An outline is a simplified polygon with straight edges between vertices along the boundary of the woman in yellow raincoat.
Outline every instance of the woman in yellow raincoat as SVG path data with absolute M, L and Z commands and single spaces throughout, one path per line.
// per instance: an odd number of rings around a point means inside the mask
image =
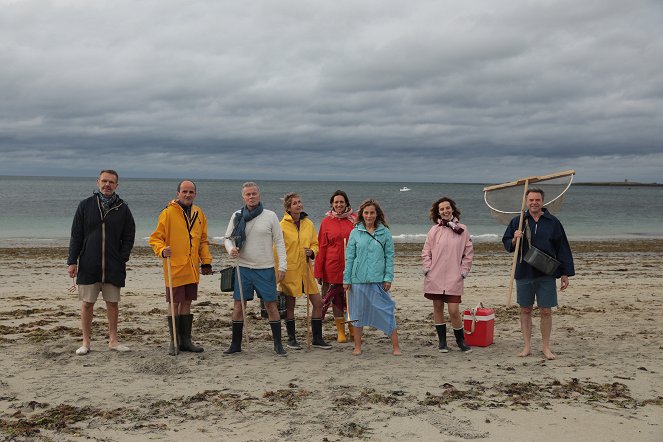
M 296 193 L 288 193 L 283 198 L 285 213 L 280 223 L 283 233 L 286 250 L 287 264 L 287 269 L 285 277 L 280 283 L 280 289 L 286 296 L 286 303 L 287 313 L 285 323 L 288 336 L 287 348 L 298 349 L 302 348 L 296 340 L 294 312 L 297 297 L 304 295 L 308 296 L 313 306 L 311 318 L 312 338 L 312 345 L 317 348 L 331 349 L 331 345 L 325 342 L 322 335 L 322 299 L 317 286 L 310 261 L 314 259 L 318 249 L 318 240 L 314 224 L 303 210 L 303 204 L 300 196 Z

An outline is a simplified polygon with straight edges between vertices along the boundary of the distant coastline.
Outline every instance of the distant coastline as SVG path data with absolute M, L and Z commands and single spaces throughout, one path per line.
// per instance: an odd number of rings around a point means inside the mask
M 628 187 L 663 187 L 663 183 L 644 183 L 640 182 L 620 181 L 619 182 L 615 181 L 616 182 L 575 182 L 574 185 L 579 186 L 605 186 Z

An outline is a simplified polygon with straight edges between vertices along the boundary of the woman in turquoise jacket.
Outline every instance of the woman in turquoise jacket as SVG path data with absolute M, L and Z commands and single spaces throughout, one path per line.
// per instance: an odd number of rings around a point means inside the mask
M 401 355 L 401 350 L 398 341 L 395 313 L 395 304 L 388 292 L 393 281 L 394 245 L 392 237 L 385 220 L 384 214 L 376 200 L 369 199 L 363 202 L 359 208 L 356 225 L 350 234 L 346 255 L 345 268 L 343 277 L 344 289 L 349 291 L 349 302 L 348 313 L 355 326 L 353 355 L 361 355 L 362 326 L 370 326 L 380 329 L 391 338 L 393 349 L 392 355 Z

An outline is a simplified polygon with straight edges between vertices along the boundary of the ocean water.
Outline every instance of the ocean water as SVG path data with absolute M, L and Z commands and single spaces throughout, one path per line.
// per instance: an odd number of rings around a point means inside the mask
M 330 195 L 337 189 L 346 190 L 355 209 L 365 198 L 373 198 L 379 201 L 385 213 L 396 242 L 422 242 L 431 224 L 428 218 L 428 211 L 433 201 L 442 196 L 448 196 L 454 199 L 462 212 L 461 221 L 467 225 L 474 241 L 499 241 L 506 228 L 492 218 L 483 198 L 483 184 L 339 182 L 284 181 L 260 181 L 263 205 L 281 216 L 283 211 L 280 199 L 286 192 L 300 192 L 307 213 L 318 226 L 328 208 Z M 0 247 L 27 246 L 59 246 L 67 244 L 73 215 L 80 200 L 89 196 L 96 189 L 95 178 L 33 177 L 0 177 L 0 193 L 3 208 L 0 212 Z M 663 237 L 663 187 L 590 186 L 572 185 L 566 195 L 562 208 L 556 215 L 562 222 L 570 240 L 594 240 Z M 175 195 L 178 180 L 121 178 L 117 193 L 128 202 L 136 221 L 137 230 L 136 245 L 146 245 L 149 235 L 155 227 L 158 214 Z M 241 206 L 241 181 L 201 180 L 197 182 L 198 195 L 196 202 L 206 213 L 209 223 L 209 237 L 218 239 L 224 234 L 231 214 Z M 410 191 L 400 192 L 402 186 L 410 187 Z

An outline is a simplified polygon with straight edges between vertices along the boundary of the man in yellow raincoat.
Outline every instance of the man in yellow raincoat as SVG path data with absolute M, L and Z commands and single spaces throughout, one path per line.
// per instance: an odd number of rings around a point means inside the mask
M 203 348 L 194 344 L 191 338 L 193 316 L 191 312 L 191 302 L 196 300 L 200 273 L 207 275 L 212 273 L 212 257 L 210 253 L 207 234 L 207 220 L 202 210 L 193 203 L 196 196 L 196 186 L 191 180 L 184 180 L 179 183 L 177 191 L 177 199 L 171 201 L 159 215 L 157 227 L 150 237 L 149 242 L 156 256 L 163 258 L 170 257 L 172 272 L 173 309 L 178 337 L 179 351 L 202 352 Z M 167 262 L 164 258 L 164 277 L 166 284 L 166 301 L 170 303 L 170 291 L 168 277 Z M 171 337 L 169 354 L 176 355 L 173 343 L 173 332 L 172 315 L 167 318 Z

